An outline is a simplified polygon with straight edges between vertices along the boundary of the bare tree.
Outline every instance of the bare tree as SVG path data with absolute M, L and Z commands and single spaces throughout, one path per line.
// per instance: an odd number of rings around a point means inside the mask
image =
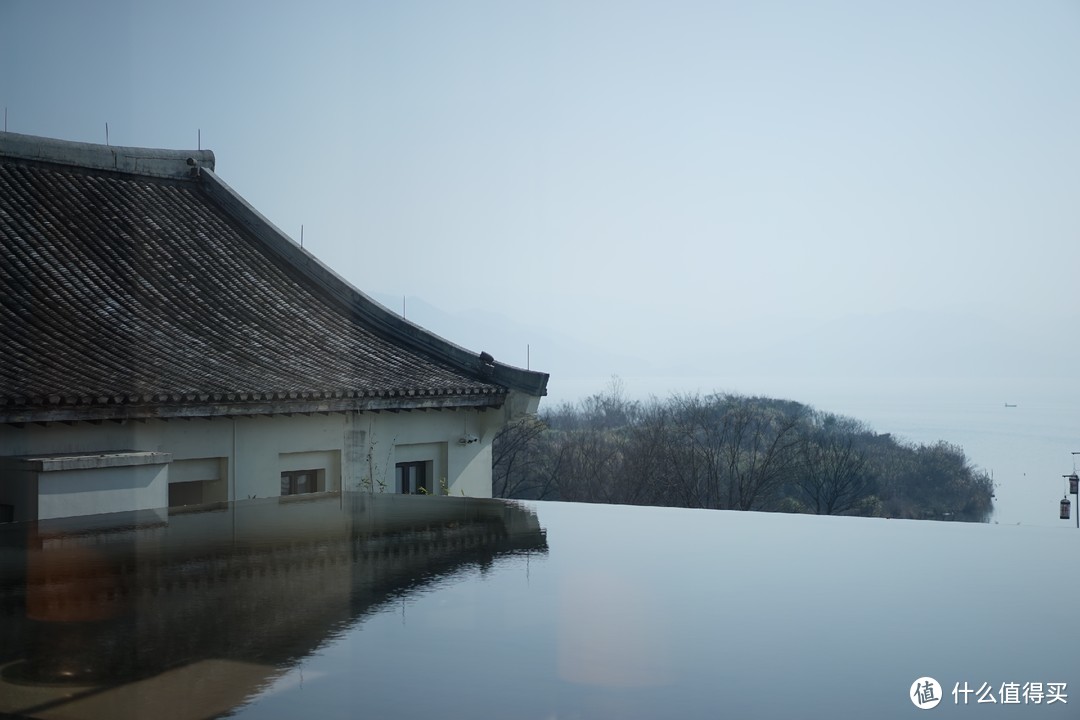
M 795 462 L 800 426 L 806 408 L 798 403 L 765 403 L 757 399 L 738 397 L 732 399 L 732 405 L 724 415 L 725 431 L 727 442 L 724 448 L 727 478 L 727 508 L 743 510 L 760 509 L 770 500 L 778 487 L 787 477 Z
M 620 480 L 621 488 L 620 502 L 645 505 L 673 505 L 668 481 L 671 473 L 670 455 L 671 416 L 666 409 L 654 399 L 639 408 L 631 425 L 626 428 Z
M 513 424 L 497 435 L 493 452 L 493 491 L 496 496 L 590 502 L 625 503 L 741 510 L 781 509 L 829 514 L 861 514 L 984 520 L 992 510 L 993 484 L 986 474 L 968 465 L 961 449 L 944 443 L 927 446 L 902 445 L 888 435 L 877 435 L 853 419 L 818 413 L 796 402 L 730 394 L 684 395 L 642 403 L 627 400 L 617 377 L 609 389 L 581 402 L 561 405 L 543 416 Z
M 565 448 L 558 447 L 545 422 L 537 417 L 526 417 L 508 425 L 496 434 L 493 444 L 493 495 L 497 497 L 548 500 L 557 496 L 561 480 L 564 476 Z
M 858 509 L 874 488 L 874 479 L 867 454 L 857 445 L 858 436 L 869 431 L 854 421 L 842 420 L 833 416 L 825 416 L 821 426 L 809 430 L 800 438 L 799 449 L 800 466 L 797 472 L 795 483 L 805 496 L 816 514 L 843 514 Z
M 523 490 L 531 484 L 533 479 L 526 464 L 536 455 L 536 448 L 547 426 L 536 417 L 528 416 L 505 426 L 496 435 L 493 441 L 492 478 L 494 497 L 520 497 Z
M 731 396 L 713 395 L 704 398 L 697 394 L 672 397 L 671 405 L 673 436 L 669 437 L 670 459 L 674 472 L 673 480 L 682 498 L 680 505 L 707 508 L 723 508 L 728 478 L 726 471 L 725 452 L 729 445 L 730 425 L 727 421 Z

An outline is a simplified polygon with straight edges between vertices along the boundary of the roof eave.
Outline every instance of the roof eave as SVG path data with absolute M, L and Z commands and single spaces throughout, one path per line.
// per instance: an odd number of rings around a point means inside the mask
M 215 155 L 209 150 L 173 150 L 90 144 L 0 131 L 0 156 L 73 167 L 175 179 L 194 180 L 218 206 L 247 231 L 280 266 L 298 276 L 310 287 L 353 319 L 385 337 L 433 357 L 480 381 L 540 397 L 547 394 L 548 374 L 523 369 L 497 362 L 459 346 L 409 321 L 364 294 L 301 247 L 260 213 L 214 173 Z
M 498 362 L 483 363 L 479 354 L 461 347 L 403 318 L 360 291 L 299 245 L 272 223 L 211 170 L 204 169 L 199 176 L 206 193 L 226 212 L 241 225 L 275 257 L 318 289 L 324 297 L 336 303 L 344 310 L 372 329 L 446 362 L 459 370 L 479 379 L 536 396 L 545 396 L 549 374 L 518 368 Z

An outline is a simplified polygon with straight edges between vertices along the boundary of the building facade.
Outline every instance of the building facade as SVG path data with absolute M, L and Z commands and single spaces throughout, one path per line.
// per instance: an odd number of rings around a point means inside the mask
M 0 522 L 349 491 L 491 496 L 491 439 L 505 424 L 534 411 L 546 391 L 547 375 L 501 364 L 485 353 L 467 351 L 411 323 L 363 295 L 276 228 L 215 175 L 213 153 L 111 147 L 0 133 L 0 340 L 5 358 L 0 364 Z

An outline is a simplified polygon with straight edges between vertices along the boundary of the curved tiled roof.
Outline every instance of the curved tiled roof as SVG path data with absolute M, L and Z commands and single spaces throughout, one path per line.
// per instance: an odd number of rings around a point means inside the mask
M 143 416 L 225 414 L 280 411 L 292 402 L 297 411 L 500 404 L 509 387 L 495 379 L 494 365 L 471 355 L 462 363 L 463 351 L 408 324 L 411 334 L 395 332 L 393 324 L 365 323 L 360 311 L 335 298 L 301 266 L 281 257 L 206 186 L 210 180 L 229 191 L 209 170 L 197 170 L 210 157 L 190 160 L 188 179 L 56 164 L 56 160 L 0 157 L 0 346 L 0 420 L 83 419 L 90 408 L 112 408 L 98 416 L 121 418 L 140 408 Z M 440 357 L 440 343 L 454 350 Z

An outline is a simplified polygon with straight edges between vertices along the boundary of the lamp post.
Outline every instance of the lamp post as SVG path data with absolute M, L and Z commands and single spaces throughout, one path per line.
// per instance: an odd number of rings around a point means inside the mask
M 1066 494 L 1060 502 L 1060 519 L 1069 519 L 1070 515 L 1071 503 Z M 1074 473 L 1070 475 L 1064 475 L 1061 477 L 1069 479 L 1070 489 L 1070 494 L 1078 495 L 1078 485 L 1080 485 L 1080 478 Z M 1077 526 L 1080 530 L 1080 508 L 1078 508 L 1077 519 Z
M 1074 469 L 1072 473 L 1068 475 L 1061 476 L 1069 480 L 1069 494 L 1078 495 L 1078 503 L 1080 503 L 1080 476 L 1078 476 L 1075 467 L 1075 459 L 1077 455 L 1080 455 L 1080 451 L 1073 451 L 1072 454 L 1074 458 Z M 1071 507 L 1071 503 L 1066 494 L 1060 504 L 1060 519 L 1069 519 Z M 1080 529 L 1080 504 L 1078 504 L 1077 521 L 1077 528 Z

